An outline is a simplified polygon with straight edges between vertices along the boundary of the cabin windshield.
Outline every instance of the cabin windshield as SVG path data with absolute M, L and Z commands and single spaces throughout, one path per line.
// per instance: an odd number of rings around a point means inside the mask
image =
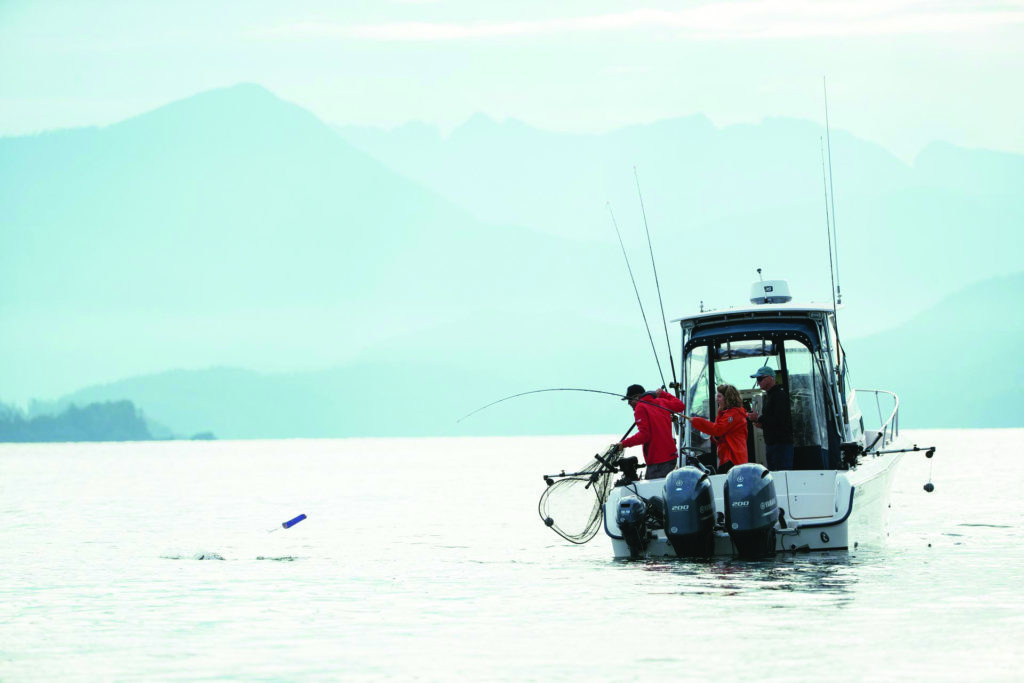
M 684 376 L 687 388 L 686 401 L 690 414 L 713 420 L 717 417 L 714 403 L 715 387 L 722 384 L 731 384 L 738 389 L 747 410 L 760 409 L 764 393 L 751 377 L 760 367 L 770 367 L 775 371 L 778 382 L 788 389 L 790 396 L 795 450 L 805 456 L 808 468 L 820 469 L 822 451 L 829 448 L 825 387 L 819 364 L 810 348 L 800 340 L 771 337 L 755 339 L 723 340 L 719 337 L 706 344 L 690 347 L 685 357 Z M 689 430 L 688 444 L 708 451 L 712 451 L 712 444 L 706 436 L 695 430 Z M 758 429 L 751 432 L 753 452 L 747 453 L 752 461 L 760 461 L 764 446 Z
M 779 353 L 773 340 L 755 340 L 753 341 L 725 342 L 713 346 L 713 354 L 715 365 L 716 384 L 731 384 L 741 391 L 748 389 L 757 389 L 757 384 L 751 377 L 760 367 L 767 366 L 779 371 L 777 359 Z

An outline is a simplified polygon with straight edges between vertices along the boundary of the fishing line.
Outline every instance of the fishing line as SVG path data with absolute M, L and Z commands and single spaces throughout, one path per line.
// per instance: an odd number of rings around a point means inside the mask
M 935 487 L 932 480 L 934 460 L 932 459 L 935 451 L 934 446 L 925 453 L 926 457 L 929 461 L 929 471 L 928 480 L 923 488 L 926 492 L 931 493 L 934 491 Z
M 460 418 L 455 422 L 458 423 L 483 410 L 508 400 L 528 395 L 549 392 L 574 391 L 579 392 L 592 393 L 613 396 L 622 399 L 628 399 L 625 395 L 613 392 L 581 388 L 546 388 L 519 393 L 499 399 L 474 410 Z M 653 401 L 645 400 L 641 397 L 633 400 L 674 414 L 675 412 Z
M 644 322 L 645 328 L 647 332 L 663 386 L 666 386 L 663 373 L 653 339 L 635 280 L 619 229 L 612 210 L 610 202 L 605 205 L 607 205 L 622 251 L 638 302 Z

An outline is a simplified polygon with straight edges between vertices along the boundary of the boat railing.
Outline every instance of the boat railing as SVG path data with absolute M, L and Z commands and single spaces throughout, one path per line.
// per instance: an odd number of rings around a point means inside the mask
M 866 446 L 869 451 L 886 445 L 892 442 L 899 434 L 899 396 L 893 392 L 885 390 L 869 389 L 854 389 L 860 406 L 866 405 L 860 401 L 860 397 L 873 393 L 878 419 L 878 428 L 872 430 L 875 434 L 867 439 Z M 886 415 L 883 408 L 883 396 L 887 397 L 891 403 L 891 411 Z

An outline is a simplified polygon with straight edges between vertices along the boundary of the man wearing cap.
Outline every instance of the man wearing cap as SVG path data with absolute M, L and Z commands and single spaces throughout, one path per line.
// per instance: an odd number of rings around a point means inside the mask
M 791 470 L 793 465 L 793 450 L 792 425 L 789 395 L 785 388 L 775 382 L 775 369 L 763 365 L 751 378 L 755 379 L 758 385 L 765 393 L 761 413 L 754 411 L 748 413 L 747 417 L 763 430 L 768 469 L 773 471 Z
M 633 409 L 637 433 L 618 444 L 620 449 L 642 444 L 644 461 L 647 465 L 645 479 L 656 479 L 664 477 L 675 468 L 677 454 L 675 441 L 672 431 L 672 414 L 685 410 L 685 404 L 663 388 L 654 392 L 646 392 L 642 385 L 634 384 L 628 387 L 624 398 Z

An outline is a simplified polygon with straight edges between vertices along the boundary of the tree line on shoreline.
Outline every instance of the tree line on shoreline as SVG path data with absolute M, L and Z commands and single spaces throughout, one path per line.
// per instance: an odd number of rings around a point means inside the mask
M 155 439 L 142 412 L 129 400 L 90 403 L 81 407 L 74 404 L 68 406 L 60 413 L 28 417 L 18 408 L 0 403 L 0 442 L 90 442 L 113 441 L 149 441 Z M 194 435 L 192 439 L 214 439 L 214 434 L 207 432 Z

